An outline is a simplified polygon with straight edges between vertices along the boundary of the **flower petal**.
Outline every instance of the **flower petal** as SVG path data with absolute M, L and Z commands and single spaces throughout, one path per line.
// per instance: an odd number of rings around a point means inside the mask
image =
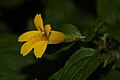
M 41 31 L 29 31 L 24 33 L 18 38 L 19 43 L 20 42 L 23 42 L 28 40 L 31 39 L 31 38 L 39 35 L 39 36 L 43 36 L 42 35 Z
M 37 58 L 41 58 L 45 51 L 47 46 L 48 41 L 41 41 L 37 42 L 34 48 L 34 53 L 36 57 Z
M 55 44 L 60 43 L 64 41 L 64 34 L 60 32 L 56 31 L 51 31 L 51 34 L 50 35 L 48 44 Z
M 49 36 L 51 29 L 50 25 L 48 24 L 49 25 L 45 25 L 45 32 L 47 37 L 49 37 Z
M 37 29 L 40 30 L 44 31 L 43 22 L 41 15 L 42 14 L 37 14 L 34 19 L 34 23 Z
M 24 55 L 22 56 L 25 56 L 33 49 L 35 44 L 34 44 L 30 41 L 28 41 L 22 45 L 20 53 Z

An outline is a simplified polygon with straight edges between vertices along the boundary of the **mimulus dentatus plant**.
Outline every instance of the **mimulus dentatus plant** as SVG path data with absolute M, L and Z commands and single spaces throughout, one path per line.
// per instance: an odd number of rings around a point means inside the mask
M 25 42 L 22 46 L 20 52 L 23 56 L 26 56 L 33 48 L 34 50 L 34 54 L 36 57 L 37 58 L 41 58 L 45 51 L 47 46 L 47 44 L 55 44 L 59 43 L 64 42 L 64 34 L 61 32 L 56 31 L 52 30 L 51 29 L 50 24 L 48 24 L 44 26 L 43 25 L 43 21 L 41 15 L 42 14 L 37 14 L 34 19 L 34 23 L 37 29 L 38 30 L 30 31 L 26 32 L 21 35 L 18 39 L 19 42 Z

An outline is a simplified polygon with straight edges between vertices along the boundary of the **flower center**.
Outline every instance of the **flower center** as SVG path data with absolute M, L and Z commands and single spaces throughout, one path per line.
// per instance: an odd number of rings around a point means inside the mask
M 45 34 L 45 31 L 44 33 L 43 31 L 41 36 L 40 34 L 35 36 L 31 38 L 32 42 L 32 43 L 36 43 L 38 41 L 47 41 L 48 40 Z

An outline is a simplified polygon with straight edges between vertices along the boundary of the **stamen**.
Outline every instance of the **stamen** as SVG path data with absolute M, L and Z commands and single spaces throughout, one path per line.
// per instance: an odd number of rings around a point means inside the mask
M 42 31 L 42 35 L 45 35 L 45 33 L 46 32 Z
M 46 41 L 47 39 L 46 34 L 43 30 L 42 32 L 42 39 Z

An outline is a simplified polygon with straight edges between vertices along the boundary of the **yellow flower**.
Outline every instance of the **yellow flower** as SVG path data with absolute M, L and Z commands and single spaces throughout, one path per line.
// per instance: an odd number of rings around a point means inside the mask
M 41 14 L 37 14 L 34 19 L 34 23 L 37 29 L 38 30 L 30 31 L 26 32 L 21 35 L 18 39 L 19 42 L 23 42 L 25 41 L 27 42 L 22 45 L 20 53 L 24 56 L 26 56 L 34 47 L 34 54 L 36 57 L 37 58 L 41 58 L 46 49 L 48 43 L 49 44 L 55 44 L 60 43 L 64 41 L 64 34 L 60 32 L 52 30 L 51 29 L 50 25 L 49 24 L 45 25 L 45 28 L 43 25 L 43 21 L 41 17 Z

